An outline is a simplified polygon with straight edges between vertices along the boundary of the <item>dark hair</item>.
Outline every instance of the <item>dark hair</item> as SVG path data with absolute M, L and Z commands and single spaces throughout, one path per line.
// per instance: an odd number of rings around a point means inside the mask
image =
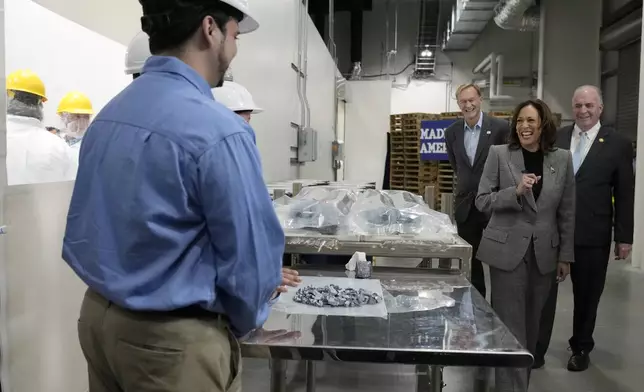
M 509 137 L 509 148 L 513 149 L 517 149 L 521 148 L 520 140 L 516 131 L 519 113 L 524 108 L 528 106 L 535 108 L 540 118 L 541 125 L 540 148 L 544 153 L 555 150 L 554 145 L 556 141 L 557 132 L 557 128 L 551 111 L 547 104 L 541 100 L 536 99 L 534 100 L 528 100 L 521 103 L 515 108 L 511 123 L 511 131 Z
M 200 27 L 204 18 L 208 16 L 212 17 L 221 31 L 226 34 L 226 25 L 232 18 L 238 22 L 243 19 L 244 14 L 232 6 L 217 0 L 139 0 L 143 9 L 143 16 L 141 20 L 142 30 L 149 35 L 149 48 L 152 55 L 157 54 L 170 50 L 178 49 L 191 37 L 195 34 Z

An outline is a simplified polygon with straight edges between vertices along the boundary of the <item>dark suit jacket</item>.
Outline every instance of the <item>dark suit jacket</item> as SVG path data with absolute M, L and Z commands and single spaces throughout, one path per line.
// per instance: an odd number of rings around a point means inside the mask
M 499 119 L 483 114 L 482 127 L 473 166 L 466 153 L 464 142 L 464 120 L 460 119 L 447 128 L 445 135 L 446 144 L 450 163 L 457 178 L 455 193 L 455 219 L 457 223 L 463 223 L 468 219 L 471 211 L 475 210 L 474 201 L 478 191 L 479 184 L 490 146 L 503 144 L 507 143 L 510 130 L 510 126 L 507 121 Z
M 614 240 L 618 243 L 632 244 L 633 240 L 634 212 L 634 190 L 633 149 L 630 141 L 611 127 L 602 126 L 576 175 L 576 216 L 575 245 L 593 247 L 610 246 L 611 240 L 611 232 L 614 224 Z M 573 126 L 567 126 L 558 131 L 557 146 L 564 149 L 570 149 Z M 612 202 L 613 195 L 615 199 L 614 208 Z

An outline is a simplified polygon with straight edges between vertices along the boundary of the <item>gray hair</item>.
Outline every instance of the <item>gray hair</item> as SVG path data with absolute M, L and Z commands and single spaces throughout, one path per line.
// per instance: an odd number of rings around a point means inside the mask
M 19 91 L 15 91 L 13 97 L 9 98 L 7 105 L 7 114 L 24 117 L 34 118 L 42 121 L 44 118 L 43 104 L 40 98 L 32 94 Z
M 600 104 L 603 105 L 603 98 L 601 89 L 599 87 L 592 85 L 583 85 L 579 87 L 574 91 L 573 97 L 577 95 L 579 93 L 585 90 L 591 90 L 595 92 L 597 94 L 598 98 Z

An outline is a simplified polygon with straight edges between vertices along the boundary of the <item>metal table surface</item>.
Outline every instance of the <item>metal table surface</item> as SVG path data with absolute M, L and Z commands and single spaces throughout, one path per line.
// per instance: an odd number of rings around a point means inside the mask
M 472 246 L 458 236 L 454 236 L 454 243 L 435 242 L 422 239 L 412 236 L 389 236 L 339 235 L 327 235 L 299 230 L 299 231 L 286 231 L 285 254 L 301 254 L 352 255 L 357 251 L 365 252 L 369 256 L 434 259 L 459 259 L 459 270 L 469 276 L 472 253 Z
M 280 312 L 272 312 L 264 328 L 249 336 L 242 344 L 242 354 L 247 357 L 266 358 L 272 359 L 272 390 L 277 391 L 283 390 L 279 379 L 283 374 L 283 360 L 304 360 L 312 369 L 315 361 L 330 361 L 429 365 L 434 379 L 440 379 L 440 366 L 513 367 L 530 367 L 533 361 L 531 354 L 523 348 L 496 315 L 484 299 L 463 276 L 436 273 L 421 269 L 376 268 L 372 277 L 380 279 L 383 287 L 392 294 L 419 295 L 422 290 L 438 289 L 455 300 L 455 306 L 420 312 L 400 313 L 390 313 L 387 319 L 375 318 L 285 314 Z M 326 276 L 345 276 L 345 272 L 333 267 L 327 268 L 300 266 L 301 275 Z M 431 390 L 440 391 L 439 385 L 434 385 Z

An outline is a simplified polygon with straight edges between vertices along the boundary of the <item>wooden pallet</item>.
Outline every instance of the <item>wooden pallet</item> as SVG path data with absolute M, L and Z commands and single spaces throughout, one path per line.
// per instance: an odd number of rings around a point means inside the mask
M 459 118 L 463 117 L 462 113 L 459 111 L 457 112 L 442 112 L 439 119 L 446 119 Z

